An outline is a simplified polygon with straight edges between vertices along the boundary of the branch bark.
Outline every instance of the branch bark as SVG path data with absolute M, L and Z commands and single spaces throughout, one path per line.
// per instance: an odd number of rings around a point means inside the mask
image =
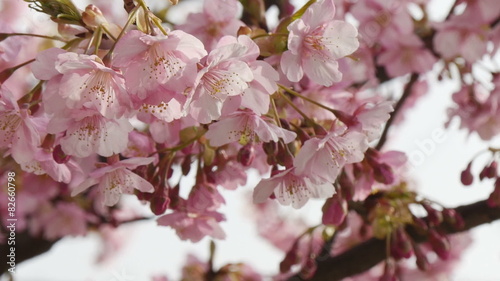
M 338 255 L 317 261 L 317 271 L 310 281 L 335 281 L 364 272 L 384 260 L 386 256 L 385 247 L 385 241 L 376 238 L 372 238 Z M 463 217 L 465 225 L 463 229 L 457 230 L 451 224 L 443 223 L 441 229 L 448 234 L 452 234 L 465 231 L 480 225 L 500 219 L 500 208 L 490 208 L 485 201 L 480 201 L 475 203 L 458 207 L 455 210 Z M 416 232 L 412 227 L 408 226 L 407 231 L 415 242 L 420 243 L 427 241 L 427 237 Z M 288 281 L 299 281 L 306 280 L 298 275 L 288 278 Z

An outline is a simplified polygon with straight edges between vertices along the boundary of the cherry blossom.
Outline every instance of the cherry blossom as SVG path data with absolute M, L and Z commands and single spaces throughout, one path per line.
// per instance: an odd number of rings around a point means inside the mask
M 161 103 L 168 103 L 173 97 L 182 100 L 184 97 L 178 94 L 183 92 L 189 87 L 193 86 L 197 71 L 196 66 L 200 59 L 207 54 L 201 42 L 193 36 L 184 32 L 178 30 L 168 31 L 168 35 L 159 34 L 154 36 L 143 33 L 137 30 L 131 30 L 118 43 L 114 52 L 113 65 L 119 68 L 123 69 L 127 90 L 137 98 L 136 102 L 143 102 L 155 105 Z
M 281 60 L 281 68 L 283 72 L 290 81 L 297 82 L 305 75 L 317 83 L 322 85 L 329 86 L 335 82 L 339 82 L 342 78 L 342 74 L 338 71 L 338 64 L 337 60 L 351 54 L 358 48 L 359 44 L 357 37 L 357 31 L 355 27 L 348 23 L 343 21 L 333 20 L 335 13 L 335 7 L 332 0 L 320 0 L 309 7 L 302 17 L 291 23 L 288 28 L 290 32 L 288 39 L 288 50 L 283 53 Z
M 198 74 L 196 85 L 190 97 L 193 101 L 188 103 L 188 109 L 192 117 L 200 123 L 207 123 L 220 117 L 223 104 L 227 97 L 241 95 L 249 86 L 249 84 L 254 78 L 252 71 L 246 62 L 242 61 L 242 57 L 246 55 L 247 47 L 241 44 L 236 43 L 219 47 L 210 52 L 206 60 L 205 66 Z
M 305 176 L 295 174 L 296 168 L 291 168 L 275 175 L 268 179 L 263 179 L 255 188 L 253 196 L 254 200 L 254 203 L 262 203 L 274 193 L 279 202 L 284 205 L 291 205 L 295 208 L 300 208 L 307 202 L 309 198 L 327 198 L 331 196 L 335 193 L 335 189 L 331 183 L 318 182 Z
M 222 118 L 217 122 L 210 125 L 206 136 L 212 146 L 221 146 L 236 141 L 243 145 L 247 144 L 248 142 L 259 141 L 268 142 L 272 141 L 277 142 L 281 138 L 285 143 L 289 143 L 295 139 L 296 135 L 294 132 L 285 130 L 273 124 L 252 112 L 248 111 L 239 111 Z
M 241 21 L 237 19 L 238 9 L 238 2 L 234 0 L 206 0 L 203 5 L 203 12 L 199 13 L 193 13 L 187 16 L 186 23 L 176 27 L 194 36 L 202 41 L 206 49 L 210 51 L 218 44 L 218 40 L 225 35 L 236 36 L 239 27 L 244 25 Z
M 349 130 L 341 134 L 335 131 L 331 132 L 322 138 L 312 138 L 306 141 L 294 160 L 297 175 L 306 175 L 314 179 L 318 179 L 333 183 L 336 179 L 345 164 L 360 162 L 364 157 L 364 153 L 368 146 L 366 136 L 358 132 Z
M 151 157 L 149 158 L 132 158 L 124 160 L 96 169 L 89 174 L 89 178 L 73 189 L 71 194 L 74 196 L 84 191 L 90 187 L 97 184 L 97 188 L 102 195 L 103 193 L 103 199 L 102 203 L 107 206 L 112 206 L 118 203 L 121 194 L 133 194 L 134 188 L 144 192 L 154 192 L 154 187 L 148 181 L 129 170 L 144 165 L 146 165 L 155 160 Z

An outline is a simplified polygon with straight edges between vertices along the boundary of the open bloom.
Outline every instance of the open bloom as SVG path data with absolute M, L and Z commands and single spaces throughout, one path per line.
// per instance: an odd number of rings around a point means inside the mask
M 99 192 L 103 194 L 103 204 L 107 206 L 114 206 L 119 200 L 121 193 L 133 194 L 134 188 L 144 192 L 154 192 L 154 187 L 148 181 L 129 170 L 142 165 L 147 165 L 154 161 L 154 157 L 145 158 L 141 158 L 132 158 L 120 161 L 95 170 L 89 174 L 89 178 L 76 187 L 72 192 L 72 196 L 74 196 L 94 185 L 98 185 Z
M 345 164 L 354 163 L 362 161 L 364 157 L 364 153 L 368 147 L 366 136 L 360 132 L 352 131 L 348 131 L 340 135 L 334 131 L 325 136 L 323 139 L 316 138 L 312 138 L 306 141 L 294 160 L 294 165 L 296 168 L 296 173 L 300 175 L 306 175 L 312 178 L 330 182 L 334 182 Z
M 137 100 L 152 104 L 157 104 L 161 102 L 166 103 L 180 94 L 188 87 L 192 87 L 197 74 L 196 63 L 207 54 L 200 40 L 182 31 L 172 31 L 167 35 L 160 34 L 155 36 L 147 34 L 137 30 L 131 30 L 117 44 L 113 61 L 113 65 L 123 69 L 127 88 L 134 97 Z
M 57 103 L 63 103 L 66 108 L 70 110 L 83 108 L 94 109 L 108 118 L 120 117 L 130 109 L 130 100 L 125 88 L 125 82 L 121 73 L 117 72 L 113 69 L 106 67 L 98 56 L 78 54 L 70 52 L 66 52 L 60 49 L 53 48 L 39 53 L 36 61 L 33 65 L 33 73 L 36 78 L 43 80 L 50 80 L 44 93 L 50 99 L 56 99 L 50 104 Z M 60 104 L 55 108 L 62 108 Z
M 113 119 L 108 119 L 94 111 L 90 110 L 83 110 L 81 111 L 75 111 L 70 118 L 65 119 L 61 118 L 51 120 L 48 126 L 49 133 L 58 133 L 66 131 L 65 136 L 61 139 L 60 143 L 63 150 L 67 155 L 73 155 L 79 157 L 86 157 L 95 153 L 107 157 L 123 151 L 127 148 L 128 140 L 128 134 L 133 128 L 127 118 Z
M 237 19 L 238 15 L 238 1 L 234 0 L 205 0 L 202 13 L 195 13 L 189 14 L 185 23 L 176 27 L 200 39 L 209 51 L 213 49 L 224 35 L 230 35 L 235 36 L 240 26 L 244 26 L 244 23 Z
M 221 213 L 214 211 L 225 201 L 216 190 L 209 191 L 206 186 L 192 192 L 187 200 L 181 200 L 179 209 L 172 213 L 158 218 L 157 222 L 159 225 L 170 226 L 175 229 L 178 236 L 184 240 L 189 240 L 193 242 L 197 242 L 207 235 L 217 239 L 225 239 L 225 233 L 218 223 L 225 220 L 225 216 Z
M 208 123 L 220 117 L 223 104 L 228 97 L 240 95 L 249 87 L 249 84 L 254 78 L 252 71 L 249 66 L 245 61 L 245 57 L 247 54 L 248 47 L 239 43 L 235 43 L 216 48 L 208 55 L 205 66 L 198 74 L 196 86 L 188 99 L 193 101 L 188 102 L 186 106 L 194 119 L 201 123 Z
M 328 198 L 334 194 L 335 190 L 332 183 L 318 182 L 305 176 L 295 174 L 296 169 L 294 167 L 284 171 L 268 179 L 263 179 L 255 188 L 253 195 L 253 199 L 254 203 L 264 203 L 269 196 L 274 193 L 278 201 L 283 205 L 291 205 L 295 208 L 301 208 L 311 197 L 318 198 Z
M 358 33 L 354 26 L 344 21 L 333 20 L 335 13 L 335 7 L 332 0 L 321 0 L 311 5 L 304 14 L 301 19 L 297 19 L 288 26 L 290 33 L 288 39 L 288 50 L 283 53 L 281 60 L 281 69 L 288 79 L 293 82 L 298 82 L 305 75 L 315 82 L 325 86 L 330 86 L 335 82 L 340 82 L 342 75 L 338 68 L 338 64 L 337 60 L 352 53 L 360 46 L 357 37 Z
M 239 111 L 225 117 L 219 121 L 210 125 L 206 136 L 212 146 L 221 146 L 232 142 L 237 141 L 244 145 L 251 141 L 258 140 L 266 142 L 272 141 L 277 142 L 279 138 L 283 139 L 285 143 L 289 143 L 295 139 L 296 135 L 295 133 L 281 128 L 271 123 L 269 123 L 263 118 L 250 111 Z
M 15 161 L 20 164 L 24 164 L 32 160 L 36 151 L 36 148 L 41 145 L 41 138 L 43 137 L 47 121 L 44 116 L 38 117 L 34 117 L 29 114 L 29 110 L 19 108 L 19 107 L 12 93 L 3 87 L 0 87 L 0 149 L 6 148 L 10 148 L 10 152 Z

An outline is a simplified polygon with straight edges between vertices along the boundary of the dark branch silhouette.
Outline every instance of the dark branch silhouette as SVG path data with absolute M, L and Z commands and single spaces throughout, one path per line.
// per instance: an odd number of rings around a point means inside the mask
M 385 241 L 376 238 L 372 238 L 334 257 L 318 257 L 317 262 L 318 268 L 314 276 L 307 280 L 315 281 L 330 281 L 341 280 L 347 277 L 362 273 L 376 265 L 385 259 L 386 255 L 385 246 Z M 447 234 L 452 234 L 462 232 L 483 224 L 490 223 L 496 220 L 500 219 L 500 208 L 490 208 L 485 201 L 480 201 L 475 203 L 458 207 L 455 209 L 463 218 L 465 224 L 463 228 L 457 229 L 453 226 L 447 223 L 441 224 L 441 229 Z M 415 242 L 420 243 L 427 241 L 427 236 L 419 234 L 413 227 L 408 226 L 407 231 Z M 288 281 L 295 281 L 306 280 L 297 275 L 288 279 Z

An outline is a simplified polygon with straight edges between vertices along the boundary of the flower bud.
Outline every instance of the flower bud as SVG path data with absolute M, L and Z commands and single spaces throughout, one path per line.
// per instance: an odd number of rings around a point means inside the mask
M 239 163 L 240 163 L 244 166 L 250 166 L 253 161 L 255 157 L 255 149 L 253 145 L 249 143 L 241 148 L 238 153 L 237 155 L 237 159 Z
M 487 202 L 488 206 L 492 208 L 496 207 L 500 207 L 500 177 L 497 177 L 497 178 L 495 182 L 495 187 L 493 192 L 492 192 L 487 200 Z
M 388 165 L 384 163 L 378 163 L 377 165 L 373 166 L 374 178 L 377 182 L 384 184 L 392 184 L 394 181 L 394 175 L 391 167 Z
M 150 207 L 152 212 L 156 215 L 160 215 L 164 213 L 167 209 L 170 202 L 170 199 L 166 196 L 162 194 L 158 194 L 152 198 L 151 201 Z
M 443 221 L 443 216 L 441 212 L 431 207 L 430 205 L 423 203 L 422 205 L 426 211 L 428 215 L 427 218 L 430 224 L 436 226 L 440 225 Z
M 486 177 L 491 179 L 496 177 L 497 175 L 497 162 L 493 160 L 489 166 L 487 166 L 486 171 L 485 173 Z
M 397 260 L 403 258 L 407 259 L 411 257 L 413 253 L 412 242 L 411 244 L 411 239 L 407 234 L 405 230 L 401 226 L 391 233 L 391 255 Z
M 473 176 L 471 172 L 471 166 L 472 162 L 470 162 L 467 167 L 463 172 L 462 170 L 461 177 L 461 182 L 465 185 L 467 186 L 472 184 L 473 182 Z
M 344 221 L 348 211 L 347 206 L 347 202 L 336 193 L 332 198 L 327 199 L 322 209 L 323 212 L 322 221 L 323 224 L 328 225 L 340 226 Z
M 416 264 L 418 268 L 422 271 L 424 271 L 428 270 L 429 266 L 429 262 L 426 255 L 425 254 L 418 245 L 414 243 L 413 246 L 414 251 L 416 259 Z
M 82 14 L 82 19 L 84 23 L 88 26 L 92 28 L 96 28 L 100 26 L 108 24 L 108 23 L 104 16 L 98 7 L 92 4 L 86 7 L 84 12 Z
M 181 166 L 182 174 L 185 175 L 189 174 L 191 167 L 191 158 L 188 154 L 188 156 L 186 156 L 181 164 Z
M 449 256 L 450 252 L 450 244 L 447 238 L 444 236 L 440 234 L 434 229 L 430 229 L 428 234 L 429 242 L 433 250 L 442 260 L 446 260 Z
M 52 155 L 55 162 L 59 164 L 63 164 L 68 162 L 71 158 L 71 156 L 70 155 L 66 155 L 62 149 L 61 145 L 56 145 L 58 146 L 55 146 L 52 152 Z

